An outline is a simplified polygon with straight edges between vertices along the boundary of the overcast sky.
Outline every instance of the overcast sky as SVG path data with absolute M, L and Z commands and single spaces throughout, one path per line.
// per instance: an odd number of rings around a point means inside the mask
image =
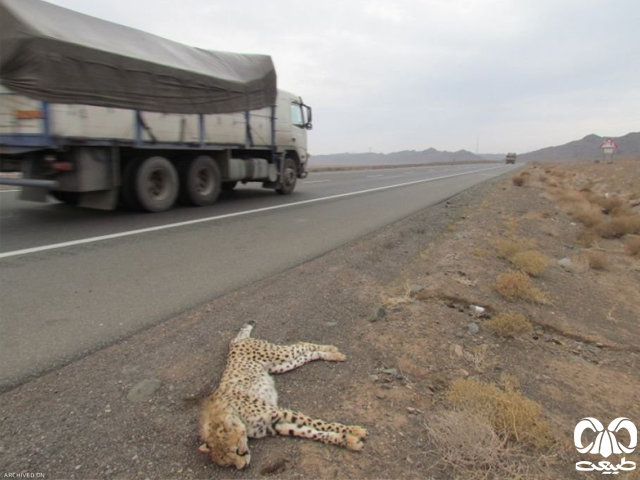
M 48 0 L 55 4 L 195 46 L 219 50 L 272 55 L 278 74 L 279 87 L 296 93 L 314 108 L 314 128 L 309 135 L 310 152 L 317 154 L 345 152 L 421 150 L 431 147 L 452 151 L 463 149 L 484 152 L 529 151 L 578 139 L 590 133 L 617 136 L 640 130 L 640 0 L 155 0 Z

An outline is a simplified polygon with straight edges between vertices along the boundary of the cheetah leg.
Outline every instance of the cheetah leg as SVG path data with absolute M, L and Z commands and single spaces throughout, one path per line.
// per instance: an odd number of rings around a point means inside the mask
M 290 360 L 281 361 L 276 363 L 274 362 L 269 368 L 269 373 L 274 373 L 274 374 L 287 372 L 301 366 L 306 363 L 316 360 L 339 361 L 343 361 L 347 358 L 345 355 L 339 352 L 315 351 L 307 351 Z
M 363 441 L 367 435 L 367 430 L 359 426 L 351 426 L 338 423 L 332 423 L 321 420 L 311 418 L 301 413 L 281 408 L 280 413 L 281 418 L 274 426 L 277 432 L 282 435 L 291 435 L 306 438 L 340 446 L 357 451 L 362 450 L 363 446 Z
M 236 343 L 241 340 L 249 338 L 252 331 L 255 325 L 255 322 L 251 321 L 247 323 L 240 329 L 240 330 L 236 337 L 230 342 L 232 345 Z
M 346 360 L 346 356 L 338 351 L 337 347 L 329 345 L 323 345 L 302 342 L 291 345 L 270 345 L 270 349 L 263 353 L 264 357 L 267 362 L 271 363 L 273 368 L 286 364 L 288 368 L 272 370 L 272 373 L 281 373 L 290 370 L 310 361 L 321 359 L 329 361 L 342 361 Z

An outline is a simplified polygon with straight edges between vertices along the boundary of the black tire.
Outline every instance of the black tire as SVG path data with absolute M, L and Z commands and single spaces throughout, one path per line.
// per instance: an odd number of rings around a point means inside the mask
M 142 160 L 143 159 L 131 159 L 125 166 L 122 175 L 121 196 L 122 202 L 126 208 L 132 211 L 141 211 L 142 209 L 135 192 L 135 174 Z
M 154 213 L 168 210 L 175 204 L 179 191 L 179 181 L 176 169 L 168 159 L 158 156 L 135 160 L 127 165 L 123 173 L 123 182 L 122 191 L 125 204 L 133 210 L 141 210 Z
M 215 161 L 210 156 L 199 156 L 183 164 L 180 170 L 180 198 L 181 202 L 189 205 L 200 206 L 212 205 L 218 198 L 222 190 L 220 169 Z
M 61 202 L 71 205 L 78 205 L 80 198 L 80 192 L 54 191 L 50 191 L 49 194 L 55 199 Z
M 283 178 L 281 178 L 280 185 L 276 190 L 277 193 L 281 195 L 287 195 L 291 194 L 294 190 L 296 185 L 297 179 L 297 166 L 296 161 L 289 157 L 286 157 L 284 161 L 284 169 Z
M 238 183 L 237 181 L 229 181 L 227 182 L 223 182 L 222 185 L 222 191 L 229 192 L 233 190 L 234 190 Z

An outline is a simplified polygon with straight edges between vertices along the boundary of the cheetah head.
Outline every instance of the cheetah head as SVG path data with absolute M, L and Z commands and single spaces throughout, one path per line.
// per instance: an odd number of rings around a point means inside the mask
M 246 427 L 236 414 L 225 408 L 217 408 L 211 404 L 204 408 L 201 424 L 200 438 L 204 443 L 199 447 L 199 451 L 209 455 L 213 463 L 223 467 L 235 466 L 239 471 L 250 464 L 250 455 Z

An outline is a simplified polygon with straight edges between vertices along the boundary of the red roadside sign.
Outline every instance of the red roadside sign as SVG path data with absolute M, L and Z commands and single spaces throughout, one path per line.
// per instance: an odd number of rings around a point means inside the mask
M 618 149 L 619 147 L 615 140 L 611 138 L 605 139 L 599 148 L 602 149 Z

